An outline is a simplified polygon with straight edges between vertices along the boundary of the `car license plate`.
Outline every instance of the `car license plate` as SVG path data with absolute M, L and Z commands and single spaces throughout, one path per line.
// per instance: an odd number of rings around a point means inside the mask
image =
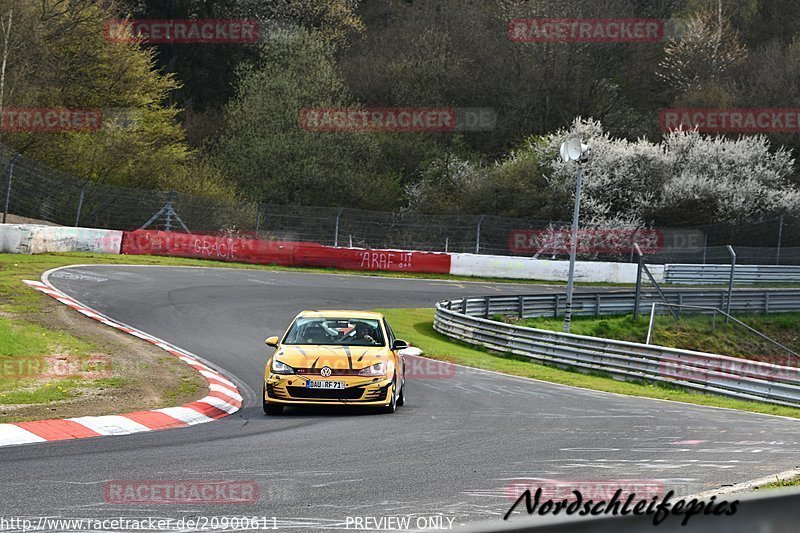
M 306 388 L 319 389 L 344 389 L 346 384 L 342 381 L 334 381 L 312 380 L 307 380 L 306 383 Z

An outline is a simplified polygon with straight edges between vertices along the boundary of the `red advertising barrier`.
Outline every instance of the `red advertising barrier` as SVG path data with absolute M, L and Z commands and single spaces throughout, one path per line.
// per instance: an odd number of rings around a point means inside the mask
M 177 256 L 246 263 L 331 268 L 351 270 L 438 273 L 449 274 L 451 260 L 449 254 L 443 253 L 390 250 L 371 250 L 356 248 L 337 248 L 313 243 L 232 238 L 223 236 L 197 235 L 149 230 L 123 232 L 121 254 Z

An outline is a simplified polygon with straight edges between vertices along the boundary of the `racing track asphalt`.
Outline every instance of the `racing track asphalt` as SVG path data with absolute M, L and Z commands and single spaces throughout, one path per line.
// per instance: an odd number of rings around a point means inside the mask
M 228 516 L 277 516 L 279 528 L 325 531 L 344 525 L 347 516 L 426 516 L 442 514 L 458 523 L 499 518 L 511 505 L 504 489 L 517 478 L 541 478 L 595 482 L 601 480 L 657 480 L 681 494 L 694 493 L 798 467 L 798 422 L 788 419 L 602 393 L 488 373 L 458 370 L 447 378 L 408 380 L 407 404 L 391 416 L 338 408 L 290 410 L 277 419 L 262 414 L 259 396 L 268 334 L 281 334 L 296 312 L 308 308 L 427 307 L 442 298 L 466 295 L 563 291 L 563 287 L 406 279 L 213 268 L 89 266 L 57 271 L 49 279 L 57 288 L 113 318 L 164 339 L 206 359 L 235 379 L 245 400 L 242 411 L 220 421 L 176 430 L 3 448 L 0 452 L 0 517 L 41 516 L 78 518 Z M 162 480 L 168 479 L 257 480 L 261 494 L 257 505 L 113 505 L 103 503 L 103 482 L 115 479 Z

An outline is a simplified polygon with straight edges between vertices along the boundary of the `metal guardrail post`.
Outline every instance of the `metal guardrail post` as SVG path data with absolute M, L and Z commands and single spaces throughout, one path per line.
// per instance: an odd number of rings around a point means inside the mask
M 78 227 L 81 214 L 82 208 L 84 201 L 85 191 L 89 183 L 89 180 L 86 180 L 80 190 L 79 199 L 76 214 L 75 222 L 74 227 Z
M 6 193 L 5 197 L 4 208 L 3 214 L 2 223 L 6 224 L 10 202 L 13 171 L 14 166 L 17 160 L 21 156 L 18 152 L 12 159 L 9 164 L 7 171 Z
M 479 254 L 480 252 L 481 229 L 482 225 L 486 215 L 482 214 L 479 219 L 476 230 L 476 241 L 475 254 Z
M 726 314 L 730 315 L 732 295 L 734 282 L 734 278 L 736 265 L 736 253 L 731 245 L 727 245 L 727 249 L 731 257 L 731 265 L 729 283 L 727 296 L 726 309 Z M 726 315 L 726 323 L 729 323 L 729 319 Z

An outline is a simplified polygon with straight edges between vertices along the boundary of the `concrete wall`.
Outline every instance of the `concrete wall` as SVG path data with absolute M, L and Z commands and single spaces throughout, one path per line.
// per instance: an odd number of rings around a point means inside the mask
M 569 262 L 506 256 L 496 256 L 465 254 L 451 254 L 451 274 L 481 277 L 500 277 L 516 279 L 533 279 L 551 281 L 566 281 L 568 276 Z M 637 265 L 632 263 L 586 262 L 577 261 L 575 272 L 575 280 L 581 282 L 636 283 Z M 663 266 L 655 265 L 647 265 L 657 282 L 663 281 L 664 271 Z
M 123 231 L 55 226 L 12 224 L 0 224 L 0 253 L 23 253 L 27 254 L 61 252 L 82 252 L 120 254 Z

